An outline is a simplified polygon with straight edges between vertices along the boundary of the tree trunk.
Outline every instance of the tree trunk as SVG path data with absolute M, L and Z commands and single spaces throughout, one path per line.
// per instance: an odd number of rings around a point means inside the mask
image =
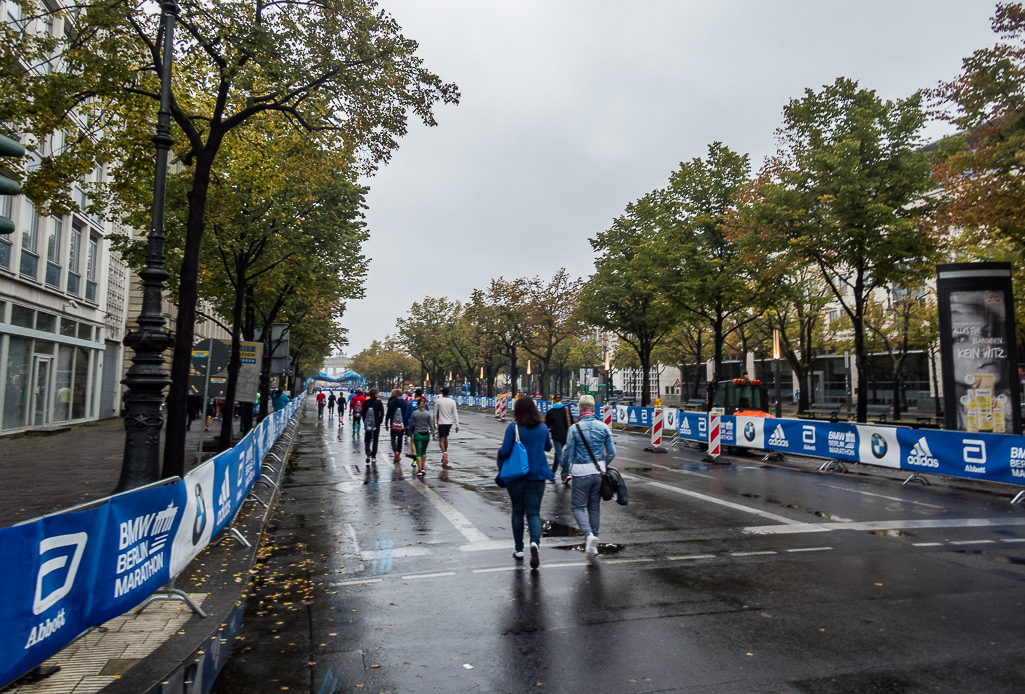
M 172 382 L 167 395 L 167 423 L 162 474 L 164 478 L 175 476 L 183 477 L 185 473 L 185 461 L 187 410 L 187 402 L 198 293 L 197 286 L 201 247 L 205 221 L 205 208 L 213 160 L 217 147 L 210 145 L 210 138 L 207 145 L 197 158 L 192 187 L 188 195 L 188 213 L 186 237 L 180 274 L 179 301 L 175 330 L 175 338 L 170 377 Z M 202 403 L 205 414 L 206 403 Z
M 241 334 L 246 292 L 245 278 L 248 270 L 245 266 L 244 261 L 240 260 L 236 268 L 236 288 L 232 316 L 232 342 L 225 396 L 219 444 L 220 451 L 226 450 L 233 445 L 234 408 L 238 379 L 241 366 Z
M 717 383 L 724 378 L 722 369 L 723 359 L 723 345 L 724 341 L 723 332 L 723 319 L 720 317 L 713 321 L 714 358 L 713 381 Z
M 868 403 L 867 390 L 867 360 L 863 319 L 859 316 L 852 323 L 854 335 L 855 357 L 858 369 L 857 388 L 858 394 L 856 408 L 856 421 L 864 424 L 867 420 L 867 407 Z
M 901 420 L 901 407 L 900 394 L 901 396 L 900 385 L 901 381 L 900 374 L 900 367 L 895 360 L 894 363 L 893 384 L 893 420 Z
M 511 384 L 511 395 L 515 397 L 517 395 L 518 387 L 518 376 L 517 351 L 515 347 L 512 347 L 509 353 Z

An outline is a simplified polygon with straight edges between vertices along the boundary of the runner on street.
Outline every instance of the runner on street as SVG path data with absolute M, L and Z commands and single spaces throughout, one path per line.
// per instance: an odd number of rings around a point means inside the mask
M 363 403 L 365 400 L 362 389 L 358 388 L 349 400 L 349 407 L 352 420 L 352 433 L 355 438 L 359 437 L 361 425 L 361 415 Z
M 417 401 L 417 409 L 412 413 L 410 425 L 413 431 L 412 437 L 414 442 L 416 454 L 416 460 L 412 465 L 414 475 L 424 475 L 426 468 L 425 460 L 427 447 L 435 430 L 434 420 L 427 408 L 427 400 L 421 396 Z
M 455 425 L 455 432 L 459 432 L 459 425 L 458 410 L 454 400 L 449 397 L 449 388 L 441 388 L 441 398 L 436 399 L 435 403 L 434 417 L 437 428 L 437 432 L 439 443 L 442 453 L 442 467 L 448 467 L 448 439 L 451 429 Z

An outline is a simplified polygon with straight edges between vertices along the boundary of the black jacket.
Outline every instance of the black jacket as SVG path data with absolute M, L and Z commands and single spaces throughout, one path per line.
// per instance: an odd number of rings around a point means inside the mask
M 406 402 L 400 397 L 394 397 L 389 399 L 387 407 L 387 412 L 385 418 L 385 423 L 389 428 L 393 420 L 403 424 Z
M 546 415 L 545 421 L 554 442 L 565 444 L 567 440 L 568 430 L 573 422 L 570 405 L 564 404 L 562 407 L 550 409 Z
M 383 428 L 384 424 L 384 407 L 379 398 L 375 397 L 375 398 L 365 400 L 362 407 L 361 418 L 366 423 L 368 410 L 372 407 L 375 414 L 375 424 L 377 429 Z

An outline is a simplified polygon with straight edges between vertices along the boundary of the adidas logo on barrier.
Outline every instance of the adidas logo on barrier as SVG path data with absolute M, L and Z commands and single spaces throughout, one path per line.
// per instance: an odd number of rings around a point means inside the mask
M 934 457 L 930 449 L 926 438 L 922 437 L 914 446 L 908 456 L 907 461 L 907 465 L 924 467 L 939 468 L 939 461 Z
M 767 443 L 772 446 L 787 448 L 789 447 L 789 443 L 783 431 L 782 426 L 778 424 L 776 428 L 770 436 Z
M 687 418 L 683 418 L 681 422 L 680 429 L 680 433 L 686 435 L 691 435 L 692 433 L 691 428 L 689 424 L 689 420 Z

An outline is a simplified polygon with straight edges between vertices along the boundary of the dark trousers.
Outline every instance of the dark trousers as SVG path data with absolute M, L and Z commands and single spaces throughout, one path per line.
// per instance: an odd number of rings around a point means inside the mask
M 394 453 L 402 453 L 402 445 L 404 433 L 403 429 L 398 431 L 391 431 L 391 443 Z
M 365 430 L 365 455 L 375 459 L 378 451 L 378 441 L 380 430 L 379 428 L 372 430 Z
M 318 405 L 318 418 L 323 418 L 323 414 L 325 406 L 325 402 L 319 402 Z
M 512 527 L 516 551 L 523 551 L 524 547 L 523 537 L 524 525 L 524 515 L 526 518 L 531 542 L 540 543 L 540 538 L 542 522 L 540 516 L 540 508 L 546 485 L 545 480 L 531 480 L 522 478 L 507 482 L 506 486 L 512 503 Z

